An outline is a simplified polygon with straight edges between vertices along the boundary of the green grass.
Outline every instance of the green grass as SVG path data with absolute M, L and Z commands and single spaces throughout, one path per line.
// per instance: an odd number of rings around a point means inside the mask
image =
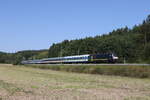
M 150 66 L 98 66 L 100 65 L 95 66 L 94 64 L 94 66 L 90 65 L 92 66 L 82 65 L 71 66 L 67 65 L 68 66 L 62 65 L 56 65 L 58 66 L 54 65 L 25 65 L 27 66 L 37 68 L 46 69 L 50 69 L 60 71 L 74 72 L 83 73 L 95 74 L 106 75 L 111 75 L 124 76 L 133 77 L 146 78 L 150 78 Z

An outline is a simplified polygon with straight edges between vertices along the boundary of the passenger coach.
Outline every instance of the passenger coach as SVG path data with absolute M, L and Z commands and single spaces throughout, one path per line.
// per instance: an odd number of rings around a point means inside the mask
M 27 60 L 20 62 L 23 64 L 54 64 L 65 63 L 63 64 L 70 63 L 100 63 L 104 62 L 109 63 L 115 63 L 118 59 L 118 57 L 113 54 L 95 54 L 93 55 L 88 54 L 84 55 L 80 55 L 70 56 L 61 57 L 47 58 L 39 60 Z

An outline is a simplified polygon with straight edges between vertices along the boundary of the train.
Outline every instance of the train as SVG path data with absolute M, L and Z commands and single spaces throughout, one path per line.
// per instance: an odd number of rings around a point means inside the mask
M 115 54 L 111 53 L 107 54 L 88 54 L 80 55 L 68 56 L 60 57 L 46 58 L 35 60 L 25 60 L 21 61 L 21 64 L 64 64 L 79 63 L 116 63 L 118 59 L 118 58 Z

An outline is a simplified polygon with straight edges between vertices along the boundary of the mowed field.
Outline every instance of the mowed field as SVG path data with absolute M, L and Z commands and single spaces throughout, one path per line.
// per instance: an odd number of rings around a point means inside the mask
M 11 65 L 1 64 L 0 67 L 0 100 L 150 100 L 150 79 L 131 78 L 127 77 L 113 76 L 98 75 L 84 74 L 75 73 L 67 72 L 56 71 L 40 69 L 21 66 L 15 66 Z

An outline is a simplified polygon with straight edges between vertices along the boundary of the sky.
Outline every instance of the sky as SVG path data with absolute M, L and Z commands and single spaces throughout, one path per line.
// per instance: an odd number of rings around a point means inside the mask
M 67 39 L 67 40 L 78 39 L 87 37 L 91 36 L 93 37 L 97 35 L 105 34 L 115 29 L 127 26 L 131 28 L 136 24 L 140 24 L 150 13 L 150 0 L 0 0 L 0 51 L 12 53 L 22 50 L 31 50 L 48 49 L 53 43 L 57 43 Z

